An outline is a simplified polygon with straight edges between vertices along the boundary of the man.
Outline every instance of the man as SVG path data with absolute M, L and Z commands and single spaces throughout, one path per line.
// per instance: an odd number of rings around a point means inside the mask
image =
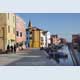
M 14 51 L 16 54 L 16 44 L 14 44 Z
M 13 46 L 11 44 L 11 52 L 13 52 Z
M 8 43 L 7 48 L 7 52 L 9 52 L 10 51 L 10 47 Z

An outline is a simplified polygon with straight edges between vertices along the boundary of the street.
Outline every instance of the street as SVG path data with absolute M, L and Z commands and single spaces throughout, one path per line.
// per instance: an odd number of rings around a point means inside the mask
M 73 62 L 71 56 L 67 47 L 68 46 L 64 46 L 61 50 L 58 50 L 67 54 L 68 54 L 68 58 L 66 59 L 59 59 L 59 62 L 58 62 L 54 59 L 50 59 L 49 60 L 48 55 L 45 51 L 38 49 L 28 49 L 15 53 L 17 54 L 13 53 L 5 54 L 0 54 L 0 66 L 73 66 Z

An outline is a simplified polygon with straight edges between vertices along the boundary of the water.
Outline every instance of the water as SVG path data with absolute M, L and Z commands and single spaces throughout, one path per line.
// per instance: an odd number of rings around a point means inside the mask
M 59 59 L 59 63 L 60 65 L 73 66 L 73 62 L 69 51 L 68 48 L 68 46 L 64 46 L 60 51 L 59 49 L 59 52 L 63 52 L 63 53 L 68 55 L 68 58 L 64 58 L 63 60 L 63 58 Z

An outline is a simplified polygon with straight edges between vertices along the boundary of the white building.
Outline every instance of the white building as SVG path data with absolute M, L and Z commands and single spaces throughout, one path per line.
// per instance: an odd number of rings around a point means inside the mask
M 45 47 L 46 45 L 46 39 L 44 31 L 41 31 L 41 47 Z
M 51 39 L 51 34 L 52 33 L 48 32 L 46 34 L 46 47 L 48 47 L 48 44 L 52 43 L 51 42 L 50 37 Z
M 49 45 L 51 43 L 50 38 L 50 32 L 46 31 L 41 31 L 41 47 L 48 47 L 48 43 Z

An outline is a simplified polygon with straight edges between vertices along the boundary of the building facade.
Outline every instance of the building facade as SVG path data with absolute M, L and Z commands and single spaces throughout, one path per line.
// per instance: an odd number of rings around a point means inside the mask
M 80 34 L 73 34 L 72 37 L 72 42 L 73 48 L 78 50 L 79 52 L 80 48 Z
M 59 35 L 51 35 L 51 44 L 53 44 L 57 45 L 61 43 L 61 41 L 59 37 L 57 36 Z
M 41 45 L 40 47 L 45 47 L 46 45 L 46 36 L 44 31 L 42 30 L 41 29 L 40 33 Z
M 46 36 L 46 47 L 48 47 L 48 46 L 51 42 L 50 37 L 51 39 L 51 33 L 47 31 Z
M 26 36 L 27 34 L 26 39 L 26 46 L 27 48 L 31 48 L 32 46 L 32 25 L 31 21 L 29 21 L 28 28 L 26 30 Z
M 31 21 L 29 21 L 28 28 L 26 30 L 26 36 L 27 34 L 26 41 L 26 47 L 29 48 L 27 47 L 32 48 L 39 48 L 40 46 L 40 29 L 36 27 L 33 27 Z
M 73 35 L 72 36 L 72 43 L 76 43 L 80 42 L 80 35 L 79 34 L 75 34 Z
M 49 47 L 47 46 L 51 43 L 50 39 L 51 35 L 50 32 L 42 30 L 41 33 L 41 47 Z
M 50 37 L 50 32 L 44 30 L 37 27 L 33 27 L 31 21 L 29 21 L 28 28 L 26 30 L 26 36 L 27 34 L 26 41 L 26 47 L 29 48 L 27 47 L 34 48 L 47 47 L 48 47 L 48 44 L 50 44 L 50 39 L 51 35 Z
M 32 47 L 35 48 L 40 48 L 41 43 L 40 42 L 40 29 L 36 27 L 33 27 L 32 32 Z
M 1 41 L 0 49 L 4 50 L 8 49 L 7 48 L 8 43 L 10 46 L 15 44 L 15 40 L 16 38 L 15 34 L 16 28 L 15 29 L 16 25 L 16 18 L 15 14 L 11 13 L 0 13 L 0 43 Z
M 67 44 L 67 40 L 64 38 L 60 38 L 61 42 L 61 44 Z
M 24 21 L 21 17 L 17 16 L 16 17 L 16 41 L 17 47 L 21 47 L 20 46 L 23 48 L 26 48 L 25 41 L 26 43 L 26 25 Z

